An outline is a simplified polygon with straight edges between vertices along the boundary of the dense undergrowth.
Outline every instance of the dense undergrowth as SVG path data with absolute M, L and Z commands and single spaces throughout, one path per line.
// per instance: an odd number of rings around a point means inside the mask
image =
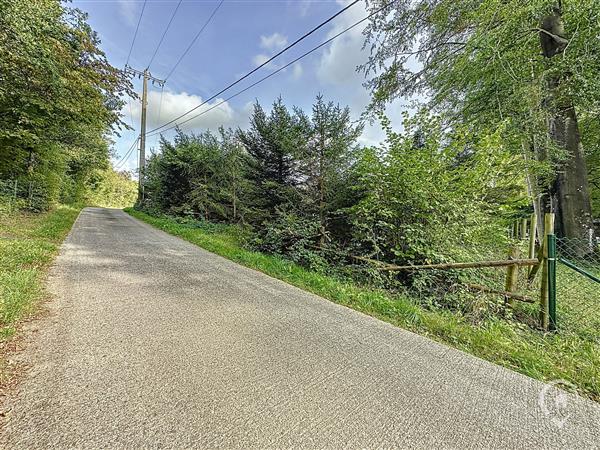
M 248 235 L 239 227 L 164 216 L 156 217 L 130 208 L 126 210 L 129 214 L 171 234 L 178 236 L 203 248 L 246 266 L 260 271 L 335 302 L 365 313 L 390 323 L 432 338 L 492 362 L 514 370 L 539 380 L 546 381 L 561 379 L 574 384 L 582 395 L 600 402 L 600 347 L 597 342 L 587 341 L 574 335 L 544 334 L 522 324 L 496 317 L 488 317 L 476 324 L 453 312 L 431 305 L 427 308 L 406 295 L 360 285 L 351 281 L 305 268 L 280 256 L 266 254 L 250 250 L 244 247 Z

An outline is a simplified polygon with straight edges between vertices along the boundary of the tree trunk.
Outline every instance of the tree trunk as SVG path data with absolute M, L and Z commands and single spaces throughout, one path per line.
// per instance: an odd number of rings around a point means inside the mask
M 234 183 L 233 192 L 232 191 L 233 197 L 232 205 L 233 209 L 233 221 L 235 222 L 237 218 L 237 196 L 236 187 Z
M 590 249 L 594 236 L 594 232 L 588 182 L 588 174 L 581 141 L 575 109 L 571 98 L 564 94 L 564 84 L 567 80 L 568 74 L 551 76 L 547 83 L 548 90 L 547 103 L 550 113 L 548 124 L 548 130 L 551 141 L 565 153 L 557 158 L 556 179 L 545 189 L 546 193 L 542 207 L 547 211 L 555 210 L 557 218 L 557 232 L 560 236 L 581 240 L 589 243 Z M 540 38 L 543 55 L 549 59 L 562 54 L 568 42 L 564 37 L 564 27 L 559 6 L 557 5 L 552 12 L 542 20 Z
M 326 234 L 325 211 L 325 197 L 324 174 L 324 143 L 322 138 L 321 141 L 321 153 L 319 156 L 319 179 L 318 183 L 319 195 L 319 210 L 320 232 L 320 246 L 323 247 L 326 241 Z M 323 136 L 323 133 L 320 135 Z
M 533 239 L 541 243 L 544 231 L 543 217 L 544 213 L 541 201 L 539 179 L 528 167 L 528 172 L 526 176 L 527 189 L 533 205 L 534 213 L 536 217 L 537 226 L 532 231 L 534 234 Z M 522 151 L 524 159 L 528 166 L 532 155 L 539 160 L 542 160 L 539 153 L 539 149 L 536 149 L 533 139 L 530 145 L 529 145 L 524 142 L 522 144 Z

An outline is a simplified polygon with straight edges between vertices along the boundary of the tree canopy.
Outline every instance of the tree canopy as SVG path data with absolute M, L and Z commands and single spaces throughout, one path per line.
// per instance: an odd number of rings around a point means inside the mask
M 572 237 L 591 238 L 593 231 L 586 159 L 593 159 L 598 150 L 594 136 L 580 134 L 589 129 L 588 121 L 594 121 L 600 104 L 600 80 L 594 75 L 600 67 L 600 59 L 599 22 L 600 4 L 594 0 L 477 1 L 476 0 L 394 1 L 390 7 L 374 15 L 366 31 L 366 46 L 371 49 L 371 57 L 361 68 L 368 78 L 366 84 L 374 94 L 370 112 L 378 111 L 388 102 L 399 97 L 418 96 L 429 109 L 440 115 L 449 127 L 467 127 L 472 136 L 502 132 L 500 144 L 530 162 L 527 173 L 534 205 L 539 212 L 552 210 L 557 212 L 559 233 Z M 374 11 L 386 2 L 370 1 L 370 8 Z
M 134 95 L 129 82 L 122 72 L 110 65 L 104 53 L 100 50 L 98 37 L 86 22 L 86 15 L 79 10 L 62 6 L 58 0 L 43 0 L 32 2 L 7 0 L 0 3 L 0 178 L 21 179 L 44 193 L 40 207 L 44 207 L 62 198 L 72 198 L 83 195 L 85 184 L 94 170 L 108 168 L 110 134 L 125 126 L 120 117 L 123 95 Z

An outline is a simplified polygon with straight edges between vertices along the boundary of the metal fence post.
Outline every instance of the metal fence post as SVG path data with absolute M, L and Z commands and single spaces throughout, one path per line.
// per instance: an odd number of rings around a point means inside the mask
M 550 326 L 549 313 L 549 296 L 548 257 L 548 236 L 554 233 L 554 213 L 546 213 L 544 219 L 544 237 L 541 241 L 542 247 L 541 275 L 540 298 L 540 325 L 543 330 L 548 330 Z
M 548 302 L 549 324 L 549 330 L 556 330 L 556 236 L 552 234 L 547 235 L 548 255 L 547 262 L 548 260 Z

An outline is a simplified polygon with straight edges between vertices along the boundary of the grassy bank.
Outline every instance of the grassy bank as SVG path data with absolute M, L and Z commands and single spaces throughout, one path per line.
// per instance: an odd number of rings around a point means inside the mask
M 13 334 L 18 321 L 32 312 L 36 304 L 44 295 L 44 281 L 45 275 L 62 242 L 71 228 L 81 208 L 61 206 L 48 212 L 36 214 L 22 212 L 0 215 L 0 342 L 5 340 Z
M 154 217 L 132 209 L 125 209 L 129 214 L 171 234 L 178 236 L 207 250 L 331 300 L 398 326 L 429 337 L 480 357 L 543 381 L 562 379 L 575 384 L 581 394 L 600 402 L 600 345 L 574 336 L 545 335 L 524 327 L 498 319 L 476 326 L 467 323 L 458 316 L 442 310 L 427 310 L 417 305 L 408 298 L 358 286 L 335 278 L 310 271 L 282 258 L 242 249 L 236 227 L 196 223 L 181 224 L 170 218 Z

